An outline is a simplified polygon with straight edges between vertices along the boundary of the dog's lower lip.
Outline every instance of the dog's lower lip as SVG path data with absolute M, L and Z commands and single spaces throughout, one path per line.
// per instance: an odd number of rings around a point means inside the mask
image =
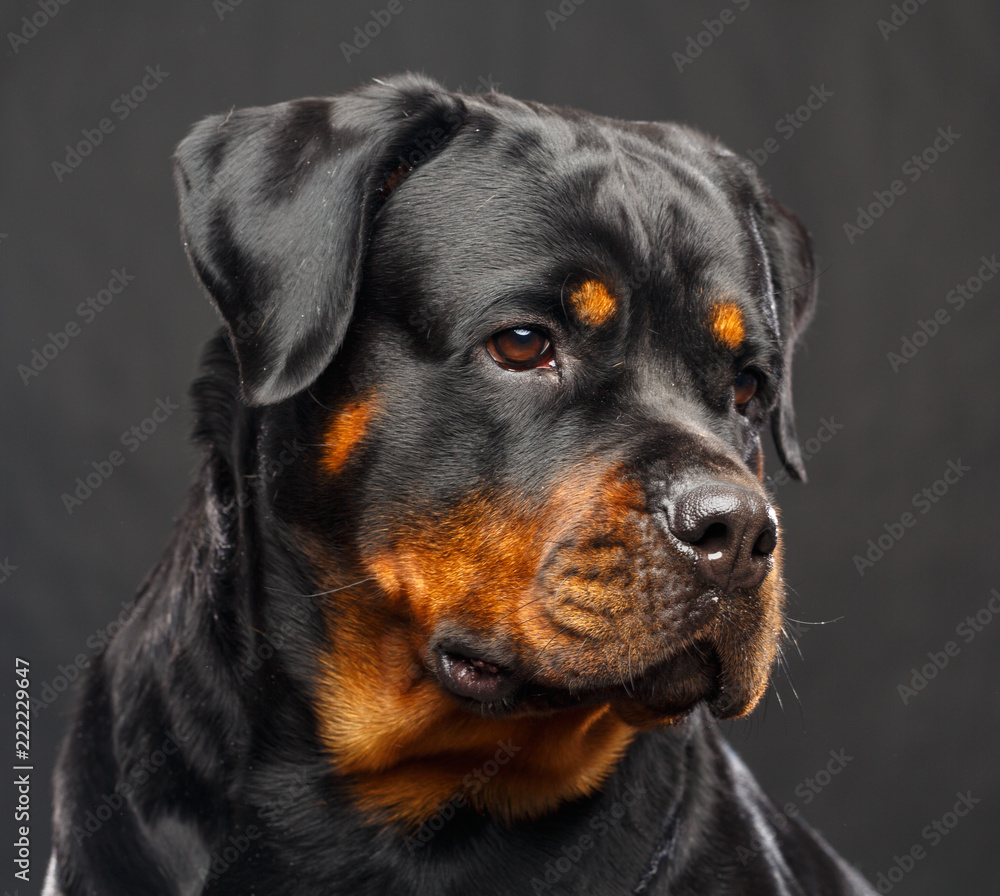
M 510 670 L 499 664 L 484 658 L 443 648 L 436 650 L 436 660 L 437 670 L 441 681 L 448 690 L 457 696 L 486 703 L 504 699 L 515 692 L 520 684 Z
M 551 681 L 543 682 L 549 694 L 562 694 L 570 698 L 577 704 L 608 702 L 621 707 L 631 707 L 639 714 L 679 715 L 688 712 L 697 704 L 704 701 L 712 705 L 718 696 L 723 665 L 714 646 L 707 641 L 698 641 L 689 648 L 676 652 L 667 659 L 650 666 L 633 678 L 599 681 L 586 688 L 581 688 L 578 680 L 574 687 Z

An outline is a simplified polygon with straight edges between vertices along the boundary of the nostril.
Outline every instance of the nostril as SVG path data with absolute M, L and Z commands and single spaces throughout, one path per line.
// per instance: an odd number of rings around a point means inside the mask
M 771 555 L 775 549 L 777 544 L 776 531 L 772 528 L 768 526 L 759 536 L 753 546 L 752 551 L 753 555 L 759 557 L 766 557 Z
M 729 530 L 725 523 L 719 522 L 710 523 L 700 538 L 690 541 L 692 545 L 712 554 L 724 551 L 730 539 Z

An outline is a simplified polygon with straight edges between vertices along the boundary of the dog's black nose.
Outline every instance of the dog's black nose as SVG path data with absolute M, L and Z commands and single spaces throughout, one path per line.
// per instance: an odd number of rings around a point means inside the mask
M 668 525 L 673 535 L 696 551 L 698 572 L 705 581 L 726 593 L 736 589 L 747 589 L 759 586 L 771 568 L 771 557 L 777 542 L 777 519 L 773 508 L 760 494 L 748 488 L 731 483 L 714 482 L 691 487 L 673 503 Z

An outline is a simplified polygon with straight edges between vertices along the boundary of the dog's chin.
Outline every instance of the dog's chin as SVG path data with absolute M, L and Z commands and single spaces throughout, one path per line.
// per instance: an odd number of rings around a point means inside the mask
M 747 711 L 750 699 L 737 692 L 743 689 L 723 684 L 725 673 L 719 654 L 709 642 L 699 642 L 634 674 L 611 678 L 605 673 L 582 673 L 574 669 L 527 670 L 458 646 L 437 647 L 433 652 L 432 668 L 440 686 L 467 709 L 479 715 L 508 718 L 547 714 L 577 707 L 607 705 L 623 721 L 637 728 L 655 727 L 680 721 L 700 703 L 705 703 L 718 718 L 734 717 Z

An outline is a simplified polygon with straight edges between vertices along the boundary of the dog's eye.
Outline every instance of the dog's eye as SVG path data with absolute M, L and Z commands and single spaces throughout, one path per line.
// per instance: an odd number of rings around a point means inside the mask
M 541 367 L 555 367 L 554 350 L 551 341 L 547 335 L 541 331 L 523 327 L 516 327 L 503 330 L 493 335 L 487 342 L 487 348 L 494 361 L 505 369 L 516 370 L 529 370 Z
M 744 370 L 737 374 L 734 383 L 734 403 L 737 409 L 742 409 L 747 405 L 757 392 L 759 385 L 759 379 L 756 374 L 748 370 Z

